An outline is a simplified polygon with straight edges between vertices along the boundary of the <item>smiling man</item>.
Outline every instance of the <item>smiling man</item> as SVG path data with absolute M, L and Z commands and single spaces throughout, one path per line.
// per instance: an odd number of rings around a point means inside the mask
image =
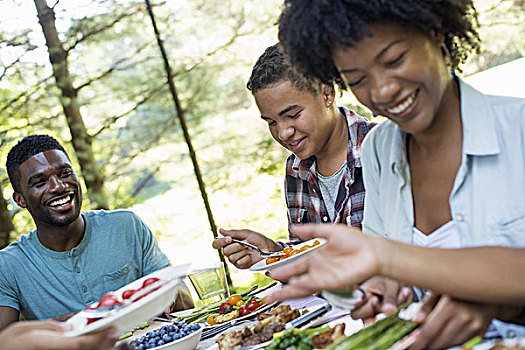
M 96 301 L 109 291 L 115 290 L 143 276 L 167 266 L 170 260 L 160 251 L 156 240 L 149 228 L 132 211 L 120 210 L 106 211 L 102 210 L 81 212 L 82 200 L 81 184 L 63 147 L 54 138 L 44 135 L 33 135 L 23 139 L 10 150 L 6 164 L 8 173 L 14 192 L 13 197 L 19 206 L 28 210 L 37 228 L 0 251 L 0 329 L 17 320 L 20 314 L 28 320 L 52 318 L 81 310 L 87 305 Z M 184 301 L 180 307 L 192 306 L 186 297 Z

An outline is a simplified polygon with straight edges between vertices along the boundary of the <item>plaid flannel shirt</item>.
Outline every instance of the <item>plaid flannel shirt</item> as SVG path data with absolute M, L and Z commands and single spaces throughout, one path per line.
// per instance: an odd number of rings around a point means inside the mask
M 342 223 L 360 228 L 363 217 L 365 189 L 363 184 L 361 164 L 361 146 L 364 138 L 375 124 L 344 107 L 340 107 L 340 111 L 347 121 L 349 138 L 348 142 L 346 170 L 340 184 L 335 204 L 335 211 L 336 215 L 334 223 Z M 325 223 L 330 221 L 328 212 L 319 187 L 315 161 L 315 156 L 302 160 L 292 154 L 287 158 L 285 182 L 285 196 L 288 213 L 289 226 L 294 223 Z M 290 233 L 290 241 L 295 240 Z

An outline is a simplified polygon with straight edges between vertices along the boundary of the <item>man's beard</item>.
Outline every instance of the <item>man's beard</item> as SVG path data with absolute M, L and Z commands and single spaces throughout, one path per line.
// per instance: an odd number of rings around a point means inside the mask
M 74 211 L 64 217 L 58 217 L 49 210 L 43 210 L 42 211 L 40 207 L 39 210 L 30 212 L 33 217 L 35 222 L 41 222 L 51 226 L 63 227 L 67 226 L 77 220 L 80 214 L 81 210 L 81 194 L 78 192 L 76 192 L 73 199 L 74 203 Z

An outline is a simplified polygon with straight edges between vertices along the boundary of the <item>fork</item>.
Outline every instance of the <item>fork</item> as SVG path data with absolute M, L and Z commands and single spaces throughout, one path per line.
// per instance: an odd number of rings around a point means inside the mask
M 286 254 L 281 251 L 277 252 L 263 252 L 261 249 L 254 245 L 240 240 L 234 239 L 232 239 L 233 242 L 241 244 L 249 247 L 255 250 L 264 258 L 272 257 L 276 257 L 285 256 Z

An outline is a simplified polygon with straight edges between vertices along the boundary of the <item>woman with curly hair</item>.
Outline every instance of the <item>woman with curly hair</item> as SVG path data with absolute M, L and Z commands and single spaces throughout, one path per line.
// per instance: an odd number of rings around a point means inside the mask
M 331 0 L 287 0 L 279 22 L 279 39 L 290 60 L 298 69 L 327 83 L 335 83 L 342 89 L 350 89 L 359 101 L 373 112 L 389 119 L 375 128 L 365 139 L 362 152 L 363 174 L 366 192 L 363 232 L 425 247 L 444 248 L 458 248 L 489 245 L 519 247 L 525 247 L 525 99 L 483 95 L 454 74 L 472 51 L 478 50 L 477 13 L 471 0 Z M 522 310 L 494 305 L 469 303 L 449 297 L 429 294 L 423 308 L 430 309 L 414 348 L 441 348 L 460 343 L 485 331 L 494 317 L 503 320 L 514 319 Z M 394 307 L 398 290 L 384 278 L 379 277 L 361 284 L 368 297 L 366 303 L 354 312 L 352 316 L 365 317 Z M 515 335 L 524 329 L 499 322 L 493 322 L 502 337 Z M 284 273 L 271 274 L 280 278 L 289 278 L 291 268 Z M 287 287 L 299 289 L 294 278 Z M 346 265 L 338 263 L 332 268 L 349 269 Z

